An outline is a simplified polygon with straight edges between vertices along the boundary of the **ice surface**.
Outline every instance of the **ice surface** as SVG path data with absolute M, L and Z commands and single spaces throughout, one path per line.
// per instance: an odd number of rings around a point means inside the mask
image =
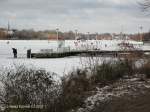
M 67 73 L 73 69 L 82 67 L 81 62 L 80 64 L 81 58 L 79 57 L 70 57 L 54 59 L 27 59 L 26 57 L 26 53 L 28 49 L 31 49 L 33 53 L 34 52 L 40 52 L 41 49 L 52 49 L 53 51 L 57 51 L 58 42 L 57 41 L 41 40 L 0 40 L 0 68 L 11 67 L 14 65 L 12 64 L 23 64 L 32 65 L 39 68 L 43 68 L 49 71 L 54 72 L 62 76 L 65 73 Z M 120 49 L 118 45 L 118 44 L 123 42 L 123 40 L 89 40 L 85 41 L 79 40 L 66 40 L 65 43 L 64 47 L 70 48 L 72 50 L 79 50 L 90 49 L 109 50 L 116 50 Z M 128 41 L 126 42 L 131 43 L 138 47 L 142 49 L 150 49 L 150 46 L 148 45 L 142 46 L 142 43 L 140 42 L 132 41 Z M 17 48 L 18 52 L 18 57 L 17 59 L 13 59 L 12 47 L 13 48 Z

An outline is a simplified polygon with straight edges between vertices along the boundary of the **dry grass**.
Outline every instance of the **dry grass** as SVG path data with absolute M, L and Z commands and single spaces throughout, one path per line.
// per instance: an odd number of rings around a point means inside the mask
M 140 70 L 142 74 L 145 74 L 147 78 L 150 78 L 150 60 L 149 60 L 144 64 L 143 65 Z

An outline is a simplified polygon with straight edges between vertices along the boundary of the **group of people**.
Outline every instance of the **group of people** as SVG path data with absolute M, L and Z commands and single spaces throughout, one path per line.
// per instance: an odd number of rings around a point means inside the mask
M 17 58 L 17 49 L 16 48 L 12 48 L 13 52 L 14 58 Z M 27 52 L 27 58 L 31 58 L 31 49 L 28 49 Z

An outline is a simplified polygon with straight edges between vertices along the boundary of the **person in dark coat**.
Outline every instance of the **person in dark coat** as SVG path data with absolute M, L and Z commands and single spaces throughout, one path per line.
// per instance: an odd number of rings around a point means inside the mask
M 31 49 L 28 49 L 27 52 L 27 58 L 31 58 Z
M 14 56 L 14 58 L 17 58 L 17 49 L 13 48 L 12 48 Z

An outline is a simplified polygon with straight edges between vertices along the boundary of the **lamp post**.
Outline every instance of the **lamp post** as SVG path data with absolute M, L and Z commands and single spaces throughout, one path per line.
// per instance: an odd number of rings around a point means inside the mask
M 96 43 L 96 50 L 98 47 L 98 40 L 97 42 L 98 38 L 98 33 L 96 31 L 95 35 Z
M 75 33 L 75 41 L 77 38 L 78 30 L 76 28 Z
M 57 27 L 56 31 L 57 35 L 57 51 L 58 53 L 59 44 L 59 40 L 58 42 L 59 38 L 59 29 Z
M 139 27 L 141 31 L 140 34 L 140 41 L 142 42 L 143 41 L 142 37 L 142 33 L 143 27 L 141 26 Z
M 7 35 L 8 37 L 9 27 L 9 22 L 8 20 L 7 27 Z
M 57 42 L 59 39 L 59 29 L 58 28 L 56 29 L 57 35 Z
M 88 37 L 88 41 L 90 36 L 88 35 L 91 33 L 87 32 Z
M 96 33 L 96 40 L 98 40 L 98 33 L 96 31 L 95 35 Z

